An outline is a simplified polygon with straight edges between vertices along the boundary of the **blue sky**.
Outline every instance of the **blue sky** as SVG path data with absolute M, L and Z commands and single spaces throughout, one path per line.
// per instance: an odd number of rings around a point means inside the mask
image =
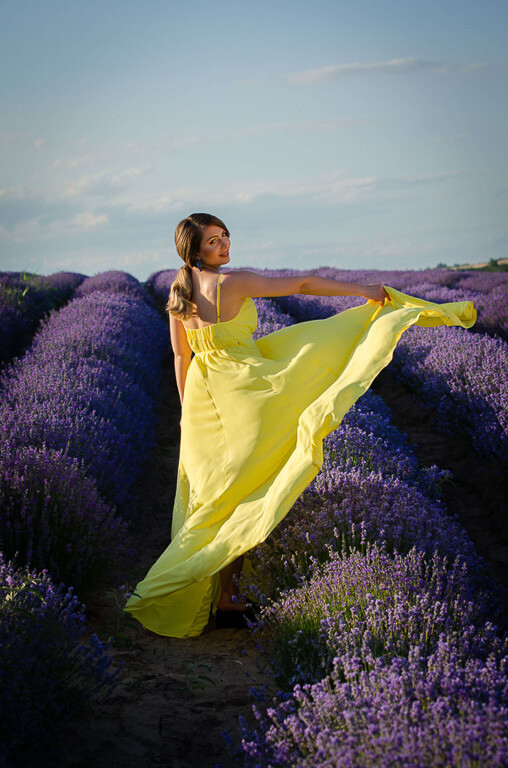
M 507 48 L 508 6 L 507 0 L 426 0 L 291 0 L 150 1 L 5 0 L 0 11 L 0 268 L 48 273 L 66 269 L 91 275 L 107 269 L 124 269 L 142 280 L 155 270 L 181 266 L 172 237 L 177 222 L 193 211 L 211 211 L 225 220 L 232 233 L 231 266 L 310 268 L 319 267 L 401 269 L 480 261 L 507 256 L 508 150 Z

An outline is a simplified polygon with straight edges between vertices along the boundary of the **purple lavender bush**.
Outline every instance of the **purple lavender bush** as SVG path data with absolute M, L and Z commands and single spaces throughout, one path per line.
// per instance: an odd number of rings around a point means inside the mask
M 167 350 L 168 332 L 159 314 L 142 300 L 100 291 L 74 301 L 44 324 L 25 357 L 12 365 L 0 380 L 3 398 L 0 408 L 0 436 L 17 446 L 44 444 L 79 460 L 96 481 L 100 492 L 108 502 L 120 506 L 123 515 L 132 513 L 131 487 L 153 442 L 155 425 L 154 401 L 159 389 L 162 360 Z
M 21 354 L 29 344 L 42 318 L 47 316 L 50 312 L 65 305 L 84 276 L 76 273 L 56 273 L 50 276 L 42 276 L 29 273 L 0 272 L 0 367 L 5 365 L 14 357 Z
M 112 669 L 106 646 L 94 635 L 86 640 L 85 607 L 78 602 L 72 591 L 55 585 L 46 572 L 39 573 L 25 569 L 16 569 L 0 554 L 0 760 L 3 765 L 30 768 L 54 764 L 51 755 L 52 741 L 65 723 L 74 716 L 93 698 L 107 696 L 115 685 L 117 672 Z
M 315 560 L 311 562 L 307 578 L 299 587 L 283 591 L 278 597 L 262 607 L 260 619 L 255 627 L 259 647 L 280 686 L 288 691 L 297 683 L 317 682 L 332 672 L 334 658 L 360 655 L 366 667 L 370 660 L 380 657 L 386 660 L 398 656 L 406 656 L 412 646 L 417 645 L 428 654 L 434 651 L 443 637 L 454 643 L 463 662 L 471 655 L 484 657 L 500 644 L 496 629 L 486 618 L 489 595 L 483 595 L 472 590 L 466 566 L 458 557 L 451 563 L 436 553 L 427 558 L 422 550 L 413 548 L 405 556 L 396 552 L 389 554 L 381 544 L 369 544 L 362 550 L 349 548 L 343 540 L 342 551 L 334 550 L 325 564 L 321 565 Z
M 17 555 L 19 563 L 48 568 L 53 576 L 81 589 L 91 585 L 98 574 L 108 572 L 121 561 L 126 532 L 118 517 L 134 516 L 137 502 L 131 491 L 155 438 L 155 400 L 158 394 L 163 359 L 167 351 L 168 332 L 160 315 L 143 300 L 128 296 L 97 291 L 73 302 L 47 319 L 24 357 L 14 362 L 0 378 L 0 446 L 5 446 L 0 461 L 0 538 L 9 557 Z
M 248 768 L 287 766 L 335 768 L 339 766 L 476 766 L 505 765 L 508 755 L 507 716 L 506 638 L 491 620 L 499 617 L 499 596 L 483 562 L 457 518 L 448 515 L 439 493 L 449 474 L 436 467 L 421 469 L 407 441 L 390 423 L 390 411 L 369 391 L 351 409 L 338 429 L 325 439 L 323 468 L 272 535 L 250 554 L 254 572 L 247 590 L 262 602 L 260 619 L 254 627 L 260 653 L 283 688 L 278 702 L 263 715 L 257 710 L 258 725 L 252 732 L 243 722 L 239 761 Z M 323 301 L 319 298 L 312 307 L 313 316 L 322 316 Z M 310 319 L 303 312 L 299 317 L 287 302 L 284 306 L 300 320 Z
M 99 494 L 94 480 L 86 474 L 78 461 L 46 446 L 15 446 L 5 443 L 1 445 L 0 462 L 0 545 L 6 556 L 38 570 L 47 569 L 54 580 L 72 585 L 79 593 L 104 579 L 106 573 L 120 572 L 130 552 L 126 545 L 127 537 L 126 525 L 104 501 Z
M 295 324 L 294 318 L 279 309 L 276 303 L 268 299 L 256 298 L 255 301 L 258 318 L 258 325 L 253 335 L 253 339 L 256 340 L 284 327 Z
M 338 768 L 389 768 L 487 768 L 506 765 L 508 756 L 508 736 L 506 726 L 508 710 L 507 654 L 493 651 L 487 658 L 464 658 L 454 644 L 442 639 L 430 655 L 418 644 L 411 646 L 406 658 L 376 659 L 366 668 L 357 654 L 337 657 L 332 674 L 318 683 L 295 687 L 292 697 L 263 714 L 256 709 L 258 724 L 252 731 L 242 720 L 242 742 L 240 750 L 245 768 Z
M 147 279 L 144 285 L 149 294 L 154 298 L 159 305 L 162 304 L 164 307 L 167 302 L 172 284 L 177 274 L 177 269 L 171 270 L 160 270 L 151 274 Z
M 440 490 L 450 473 L 435 466 L 421 469 L 407 440 L 390 422 L 389 411 L 378 396 L 367 391 L 346 415 L 338 429 L 325 438 L 323 445 L 324 461 L 320 472 L 295 503 L 290 512 L 266 540 L 249 554 L 255 575 L 250 586 L 260 600 L 277 594 L 278 590 L 292 588 L 305 579 L 313 560 L 326 561 L 344 536 L 351 546 L 362 546 L 367 542 L 383 541 L 392 550 L 406 552 L 416 545 L 429 554 L 437 551 L 451 558 L 458 552 L 478 582 L 487 578 L 486 566 L 476 553 L 467 534 L 456 517 L 449 514 L 440 498 Z
M 103 291 L 107 293 L 116 293 L 127 296 L 144 300 L 151 306 L 153 306 L 153 301 L 151 297 L 144 289 L 142 284 L 133 276 L 128 273 L 118 270 L 109 270 L 111 271 L 102 272 L 87 278 L 83 281 L 75 293 L 75 298 L 81 298 L 97 291 Z
M 43 276 L 40 278 L 45 286 L 54 290 L 61 291 L 65 296 L 67 300 L 70 300 L 79 286 L 86 278 L 84 274 L 65 271 L 62 271 Z
M 394 354 L 392 365 L 398 376 L 420 395 L 425 404 L 433 408 L 435 413 L 434 422 L 442 429 L 459 426 L 467 432 L 477 453 L 505 465 L 508 455 L 508 344 L 501 339 L 478 334 L 472 335 L 455 328 L 437 329 L 410 328 L 401 340 Z
M 508 450 L 508 404 L 507 397 L 508 345 L 501 339 L 452 327 L 428 328 L 411 327 L 403 334 L 394 352 L 391 368 L 404 381 L 421 395 L 424 403 L 436 410 L 435 423 L 440 429 L 449 430 L 452 425 L 459 426 L 468 433 L 479 456 L 505 464 Z M 277 298 L 277 304 L 298 321 L 323 318 L 363 301 L 357 297 L 317 297 L 291 296 Z M 452 298 L 460 301 L 463 295 L 462 290 Z M 452 296 L 441 293 L 441 297 L 451 301 Z M 434 293 L 429 298 L 433 301 Z
M 439 469 L 436 465 L 421 468 L 405 433 L 400 432 L 391 422 L 391 410 L 384 402 L 381 397 L 368 390 L 354 405 L 345 416 L 339 428 L 326 437 L 323 443 L 324 449 L 323 476 L 334 470 L 346 470 L 361 469 L 364 473 L 377 472 L 388 478 L 392 477 L 414 486 L 430 499 L 439 499 L 443 484 L 451 478 L 451 471 Z
M 321 268 L 312 271 L 316 275 L 347 282 L 380 283 L 391 286 L 403 292 L 437 303 L 467 300 L 472 300 L 478 311 L 477 321 L 469 333 L 485 333 L 508 340 L 508 280 L 505 273 L 476 273 L 476 271 L 432 270 L 391 271 L 387 270 L 339 270 L 331 268 Z M 295 296 L 297 297 L 278 297 L 276 300 L 283 309 L 292 313 L 300 320 L 322 317 L 365 301 L 358 297 Z M 327 309 L 328 304 L 333 304 L 333 310 Z M 272 274 L 283 274 L 274 270 Z

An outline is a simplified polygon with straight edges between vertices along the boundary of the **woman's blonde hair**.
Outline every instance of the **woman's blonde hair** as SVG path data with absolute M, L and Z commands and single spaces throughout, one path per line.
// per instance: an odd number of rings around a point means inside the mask
M 178 224 L 175 231 L 175 241 L 177 252 L 185 263 L 178 271 L 175 279 L 172 283 L 166 309 L 171 314 L 178 318 L 185 319 L 197 313 L 197 306 L 191 301 L 193 287 L 192 282 L 192 267 L 197 265 L 198 255 L 204 230 L 212 224 L 222 228 L 229 238 L 229 232 L 225 224 L 216 216 L 205 213 L 193 213 Z

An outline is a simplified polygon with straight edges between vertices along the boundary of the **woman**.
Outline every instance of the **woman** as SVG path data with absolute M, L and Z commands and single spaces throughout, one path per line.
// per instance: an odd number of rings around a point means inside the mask
M 208 214 L 193 214 L 179 223 L 175 233 L 176 249 L 185 263 L 173 282 L 167 306 L 177 382 L 182 408 L 180 453 L 172 525 L 172 540 L 124 607 L 146 627 L 160 634 L 180 637 L 198 635 L 209 621 L 210 611 L 216 614 L 217 626 L 241 626 L 246 605 L 238 600 L 237 583 L 245 553 L 265 539 L 322 467 L 322 439 L 337 427 L 350 406 L 366 391 L 379 371 L 389 363 L 401 333 L 412 324 L 473 326 L 477 316 L 471 301 L 438 305 L 406 295 L 384 285 L 364 285 L 305 275 L 269 278 L 243 269 L 220 274 L 220 268 L 229 262 L 230 234 L 222 220 Z M 251 338 L 258 319 L 253 297 L 297 294 L 356 295 L 367 299 L 367 303 L 323 320 L 309 321 L 281 329 L 255 341 Z

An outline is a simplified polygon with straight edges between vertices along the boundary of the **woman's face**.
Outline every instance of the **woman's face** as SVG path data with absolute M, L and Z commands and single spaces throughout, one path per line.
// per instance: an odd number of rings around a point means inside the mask
M 230 240 L 224 229 L 215 225 L 210 225 L 204 230 L 198 255 L 201 258 L 202 264 L 212 268 L 216 268 L 223 264 L 229 263 L 229 256 Z

